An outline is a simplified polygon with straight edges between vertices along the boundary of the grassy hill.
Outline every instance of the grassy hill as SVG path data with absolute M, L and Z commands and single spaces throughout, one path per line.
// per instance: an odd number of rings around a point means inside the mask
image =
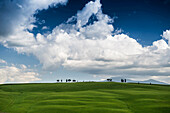
M 0 85 L 0 113 L 170 113 L 170 86 L 166 85 L 158 85 L 138 84 L 122 83 L 106 82 L 98 83 L 92 82 L 87 83 L 65 83 L 33 84 L 18 84 Z

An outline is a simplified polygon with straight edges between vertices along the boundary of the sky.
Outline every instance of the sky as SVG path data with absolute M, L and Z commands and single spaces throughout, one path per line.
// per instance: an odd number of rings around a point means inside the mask
M 112 77 L 117 77 L 126 78 L 134 80 L 143 80 L 152 79 L 167 83 L 170 83 L 170 4 L 170 0 L 90 0 L 13 0 L 1 0 L 0 3 L 0 83 L 13 83 L 46 82 L 54 82 L 58 79 L 75 79 L 80 81 L 87 80 L 103 80 Z

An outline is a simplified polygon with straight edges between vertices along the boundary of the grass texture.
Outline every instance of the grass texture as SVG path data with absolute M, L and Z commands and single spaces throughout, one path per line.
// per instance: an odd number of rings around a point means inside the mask
M 170 113 L 170 85 L 160 85 L 138 84 L 126 83 L 104 82 L 83 82 L 81 83 L 54 83 L 20 84 L 8 84 L 0 85 L 0 113 Z

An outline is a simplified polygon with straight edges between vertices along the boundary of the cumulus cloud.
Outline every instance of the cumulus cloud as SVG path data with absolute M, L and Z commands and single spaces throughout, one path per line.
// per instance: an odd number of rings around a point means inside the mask
M 0 69 L 0 84 L 7 82 L 14 82 L 27 83 L 29 82 L 41 80 L 39 77 L 40 75 L 32 70 L 27 68 L 26 66 L 22 64 L 22 65 L 19 66 L 21 67 L 17 67 L 16 65 L 7 66 L 9 65 L 3 66 L 1 66 Z
M 144 47 L 134 39 L 125 34 L 120 32 L 114 31 L 113 20 L 107 15 L 102 13 L 100 0 L 93 1 L 87 3 L 85 7 L 74 16 L 68 19 L 68 22 L 55 27 L 51 34 L 45 35 L 38 33 L 36 37 L 31 33 L 27 31 L 22 31 L 22 29 L 17 32 L 1 42 L 4 46 L 9 48 L 13 48 L 20 53 L 32 54 L 37 57 L 41 64 L 43 64 L 43 68 L 49 70 L 55 70 L 61 66 L 67 69 L 81 71 L 87 73 L 98 75 L 102 74 L 113 75 L 121 75 L 125 74 L 128 76 L 169 76 L 170 72 L 170 30 L 164 31 L 162 35 L 163 39 L 152 42 L 154 43 L 150 46 Z M 88 24 L 89 18 L 94 15 L 97 19 L 92 24 Z M 76 24 L 68 23 L 72 21 L 76 21 Z M 42 5 L 44 9 L 48 7 L 48 4 L 46 7 Z M 168 43 L 165 41 L 168 40 Z
M 97 14 L 98 11 L 102 9 L 101 8 L 100 0 L 96 0 L 95 2 L 90 1 L 90 2 L 86 4 L 84 8 L 80 11 L 78 11 L 77 16 L 77 23 L 78 27 L 85 25 L 88 21 L 92 14 Z
M 5 38 L 9 35 L 15 35 L 15 33 L 19 30 L 17 29 L 23 30 L 27 29 L 31 29 L 36 26 L 30 23 L 32 23 L 36 21 L 36 19 L 32 16 L 39 10 L 46 9 L 50 6 L 57 6 L 57 4 L 60 4 L 65 5 L 67 2 L 67 0 L 1 0 L 0 3 L 0 21 L 1 19 L 0 26 L 1 26 L 0 33 L 0 40 L 1 38 Z
M 168 44 L 170 45 L 170 30 L 166 30 L 165 32 L 164 30 L 162 37 L 168 40 Z
M 47 26 L 43 26 L 42 29 L 43 30 L 49 29 L 48 28 Z
M 28 46 L 35 42 L 35 39 L 33 34 L 28 31 L 28 30 L 32 31 L 34 27 L 38 27 L 32 24 L 32 23 L 36 21 L 36 18 L 33 16 L 38 10 L 47 9 L 48 7 L 57 6 L 57 4 L 60 4 L 65 5 L 67 2 L 67 0 L 40 0 L 42 1 L 36 0 L 21 0 L 23 1 L 17 0 L 4 0 L 0 1 L 0 21 L 1 19 L 0 26 L 1 26 L 0 33 L 0 42 L 4 44 L 5 47 L 7 42 L 10 47 L 23 46 Z
M 0 60 L 0 64 L 7 64 L 7 62 L 5 60 L 1 59 Z

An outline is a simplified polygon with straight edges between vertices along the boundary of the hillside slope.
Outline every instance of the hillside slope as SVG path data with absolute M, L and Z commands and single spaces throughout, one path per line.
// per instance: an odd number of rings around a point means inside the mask
M 104 82 L 99 82 L 101 83 L 95 82 L 83 83 L 66 83 L 32 84 L 16 84 L 0 85 L 0 112 L 11 113 L 97 113 L 104 113 L 102 112 L 109 113 L 170 113 L 170 86 L 166 85 L 159 85 L 137 84 L 124 83 Z

